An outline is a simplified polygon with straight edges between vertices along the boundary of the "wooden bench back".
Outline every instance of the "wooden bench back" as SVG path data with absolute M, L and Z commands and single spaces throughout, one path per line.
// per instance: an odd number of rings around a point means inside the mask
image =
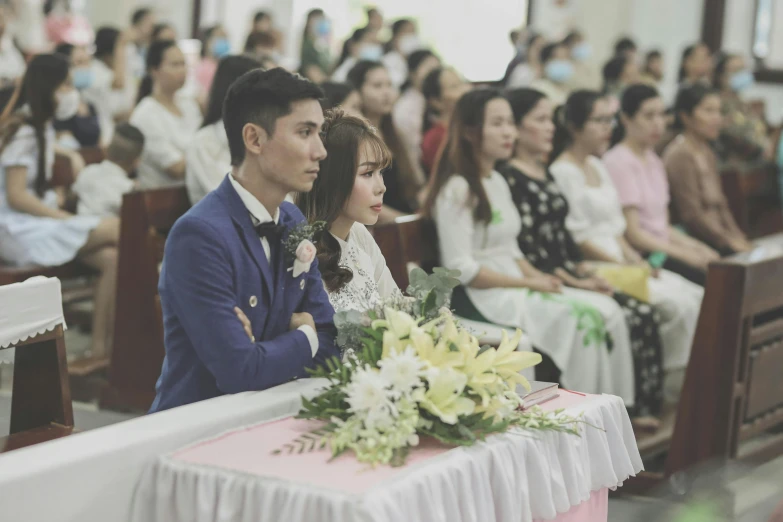
M 783 435 L 771 433 L 776 428 L 783 427 L 783 256 L 757 260 L 751 252 L 711 264 L 709 269 L 705 293 L 667 462 L 667 473 L 672 473 L 713 458 L 744 459 L 766 459 L 783 453 Z M 767 243 L 783 245 L 783 234 L 765 239 Z
M 0 453 L 72 434 L 74 422 L 62 325 L 57 325 L 53 331 L 32 337 L 16 345 L 13 376 L 12 400 L 9 436 L 0 438 Z
M 155 384 L 159 375 L 165 352 L 163 342 L 163 330 L 157 291 L 159 273 L 158 268 L 162 261 L 166 235 L 177 219 L 189 209 L 190 205 L 185 187 L 175 187 L 131 192 L 124 196 L 121 215 L 115 330 L 109 377 L 109 384 L 101 400 L 102 406 L 143 410 L 149 408 L 155 396 Z
M 397 218 L 394 223 L 374 227 L 374 237 L 386 260 L 387 265 L 394 279 L 403 291 L 409 286 L 408 274 L 412 265 L 418 266 L 428 271 L 437 266 L 438 256 L 438 245 L 434 224 L 428 219 L 419 215 L 411 215 Z

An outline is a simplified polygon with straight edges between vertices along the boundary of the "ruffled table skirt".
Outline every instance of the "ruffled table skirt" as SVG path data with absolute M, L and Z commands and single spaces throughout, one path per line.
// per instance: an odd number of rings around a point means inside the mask
M 423 522 L 571 520 L 606 520 L 607 491 L 621 486 L 625 480 L 643 469 L 631 425 L 622 400 L 613 396 L 582 396 L 561 390 L 561 397 L 544 405 L 548 409 L 565 408 L 570 415 L 584 414 L 585 421 L 595 427 L 581 426 L 579 436 L 545 432 L 515 432 L 495 436 L 470 448 L 450 448 L 424 440 L 421 447 L 411 452 L 406 465 L 400 468 L 380 467 L 370 471 L 347 453 L 329 464 L 328 451 L 289 455 L 271 455 L 273 451 L 312 425 L 290 417 L 239 429 L 160 457 L 144 473 L 134 497 L 131 520 L 135 522 L 218 521 L 247 522 L 260 520 L 389 522 L 398 521 Z

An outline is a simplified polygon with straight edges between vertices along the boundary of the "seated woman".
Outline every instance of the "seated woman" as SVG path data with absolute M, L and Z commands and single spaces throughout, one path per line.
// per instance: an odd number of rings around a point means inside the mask
M 453 68 L 438 68 L 429 73 L 425 79 L 422 87 L 422 91 L 427 103 L 427 108 L 423 120 L 423 127 L 424 133 L 421 144 L 421 162 L 428 177 L 434 167 L 437 154 L 446 139 L 447 125 L 452 112 L 457 101 L 470 87 Z
M 719 136 L 722 123 L 720 98 L 717 91 L 698 83 L 681 87 L 674 107 L 676 118 L 675 128 L 681 133 L 665 150 L 663 158 L 668 177 L 674 210 L 678 221 L 684 226 L 689 234 L 699 239 L 725 255 L 751 250 L 752 246 L 733 218 L 723 191 L 719 176 L 716 157 L 711 145 Z
M 419 206 L 419 194 L 425 182 L 421 169 L 413 163 L 393 122 L 391 114 L 396 96 L 388 71 L 382 63 L 362 60 L 349 72 L 348 80 L 358 91 L 362 100 L 362 113 L 379 132 L 382 139 L 392 153 L 393 159 L 391 166 L 387 170 L 384 178 L 387 189 L 386 200 L 380 219 L 382 223 L 393 221 L 397 217 L 415 212 Z
M 697 43 L 687 46 L 682 53 L 678 77 L 678 81 L 680 86 L 700 83 L 706 86 L 710 85 L 712 79 L 710 75 L 713 69 L 713 63 L 711 53 L 709 47 L 703 42 L 697 42 Z
M 201 59 L 196 67 L 195 76 L 197 82 L 202 93 L 209 93 L 217 70 L 219 61 L 230 53 L 231 49 L 231 45 L 226 32 L 224 28 L 219 25 L 215 25 L 204 30 L 201 40 Z
M 525 258 L 515 242 L 522 228 L 522 221 L 505 179 L 493 168 L 498 161 L 510 159 L 517 133 L 510 104 L 497 90 L 482 89 L 468 92 L 457 102 L 449 129 L 449 139 L 436 168 L 424 210 L 435 222 L 438 233 L 441 263 L 449 269 L 458 270 L 468 301 L 462 310 L 455 301 L 456 312 L 461 316 L 523 330 L 537 349 L 549 356 L 562 373 L 561 380 L 564 386 L 592 393 L 610 393 L 622 397 L 628 406 L 635 404 L 633 365 L 626 324 L 618 307 L 608 320 L 592 306 L 582 301 L 571 290 L 562 289 L 559 279 L 536 270 Z
M 663 101 L 655 89 L 646 85 L 634 85 L 625 90 L 621 102 L 620 125 L 616 127 L 613 139 L 614 146 L 603 158 L 604 164 L 611 177 L 621 202 L 627 227 L 625 235 L 632 247 L 646 255 L 654 253 L 666 258 L 663 267 L 681 275 L 694 282 L 703 286 L 706 278 L 706 270 L 709 262 L 719 259 L 719 254 L 706 245 L 688 236 L 670 225 L 668 208 L 670 199 L 667 177 L 663 163 L 653 149 L 663 135 L 665 124 L 665 109 Z
M 98 105 L 92 100 L 88 100 L 88 89 L 93 88 L 94 79 L 90 66 L 91 58 L 85 46 L 76 46 L 69 44 L 59 44 L 56 49 L 56 53 L 65 57 L 70 63 L 74 87 L 79 95 L 77 112 L 70 118 L 66 120 L 55 117 L 54 126 L 57 135 L 58 143 L 63 147 L 74 150 L 84 147 L 96 147 L 102 144 L 103 135 L 101 127 L 101 119 L 97 109 Z
M 401 89 L 401 94 L 394 107 L 392 115 L 394 123 L 407 149 L 409 156 L 416 166 L 421 163 L 421 146 L 423 135 L 423 121 L 425 116 L 427 103 L 422 90 L 422 84 L 429 73 L 440 66 L 440 60 L 429 50 L 422 49 L 415 51 L 408 56 L 408 79 Z
M 186 164 L 184 155 L 202 122 L 201 110 L 196 100 L 177 93 L 185 84 L 187 69 L 184 55 L 173 40 L 163 40 L 153 42 L 147 53 L 147 75 L 143 80 L 139 89 L 138 104 L 130 117 L 130 123 L 142 131 L 145 137 L 145 147 L 138 173 L 139 187 L 143 189 L 183 184 Z
M 297 194 L 295 201 L 309 222 L 325 221 L 328 228 L 316 239 L 319 267 L 330 301 L 336 311 L 351 310 L 363 311 L 378 305 L 384 299 L 399 292 L 379 248 L 365 227 L 376 224 L 382 208 L 385 189 L 382 171 L 391 164 L 391 153 L 375 130 L 365 120 L 346 115 L 340 109 L 327 111 L 322 136 L 328 155 L 320 164 L 319 175 L 310 192 Z
M 767 125 L 763 118 L 753 112 L 750 107 L 740 96 L 755 83 L 753 73 L 742 56 L 734 54 L 724 54 L 716 64 L 713 77 L 713 87 L 719 90 L 722 104 L 723 124 L 718 149 L 721 166 L 731 166 L 737 164 L 744 170 L 765 165 L 773 156 Z
M 557 277 L 574 292 L 580 301 L 600 311 L 605 321 L 618 320 L 627 324 L 627 328 L 613 335 L 615 350 L 619 346 L 629 347 L 634 357 L 636 401 L 634 414 L 645 419 L 638 419 L 640 425 L 656 428 L 658 422 L 650 417 L 659 415 L 662 398 L 662 349 L 657 318 L 650 307 L 627 295 L 614 291 L 607 282 L 595 276 L 582 264 L 583 258 L 565 224 L 569 209 L 567 203 L 543 161 L 551 154 L 554 127 L 552 121 L 552 104 L 541 92 L 530 89 L 517 89 L 507 93 L 518 129 L 519 136 L 514 155 L 500 170 L 510 187 L 512 198 L 522 220 L 522 228 L 517 238 L 519 248 L 530 264 L 540 271 Z
M 613 120 L 609 101 L 595 91 L 577 91 L 569 97 L 568 102 L 555 113 L 556 128 L 550 171 L 567 201 L 569 209 L 565 224 L 585 259 L 598 262 L 628 265 L 644 264 L 642 257 L 624 238 L 626 225 L 619 199 L 607 171 L 600 159 L 609 145 Z M 704 293 L 701 287 L 670 271 L 661 270 L 648 279 L 650 301 L 660 316 L 660 334 L 663 347 L 664 388 L 667 400 L 675 400 L 681 385 L 687 363 Z
M 383 55 L 383 49 L 381 45 L 374 41 L 372 34 L 367 28 L 358 28 L 353 33 L 350 38 L 346 39 L 343 45 L 343 49 L 340 57 L 331 76 L 332 82 L 346 82 L 349 71 L 361 60 L 380 60 Z
M 543 75 L 542 77 L 533 81 L 530 87 L 544 93 L 556 106 L 565 102 L 570 91 L 569 86 L 574 80 L 575 71 L 568 48 L 564 43 L 556 42 L 544 46 L 540 53 L 540 59 Z
M 19 89 L 4 112 L 0 127 L 0 235 L 0 262 L 18 266 L 24 265 L 57 266 L 78 259 L 100 272 L 94 299 L 91 352 L 94 357 L 107 357 L 113 334 L 119 220 L 114 218 L 101 219 L 95 216 L 76 216 L 61 209 L 57 193 L 49 186 L 54 162 L 55 132 L 52 123 L 55 117 L 66 120 L 77 111 L 78 93 L 73 87 L 67 59 L 59 55 L 38 55 L 32 59 Z
M 231 169 L 230 152 L 222 118 L 223 102 L 230 86 L 241 76 L 247 72 L 260 67 L 260 63 L 254 59 L 246 56 L 230 56 L 221 60 L 211 86 L 207 112 L 202 126 L 188 146 L 185 155 L 186 164 L 185 181 L 191 203 L 195 204 L 218 186 Z

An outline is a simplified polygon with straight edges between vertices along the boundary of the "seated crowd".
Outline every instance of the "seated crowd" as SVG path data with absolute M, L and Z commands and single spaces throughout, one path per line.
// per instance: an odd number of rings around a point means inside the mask
M 327 222 L 327 230 L 315 240 L 323 285 L 334 310 L 365 308 L 400 292 L 368 227 L 418 212 L 434 221 L 441 265 L 461 272 L 451 307 L 462 317 L 523 330 L 566 388 L 622 396 L 638 429 L 656 431 L 664 401 L 676 402 L 682 387 L 711 260 L 754 248 L 730 211 L 719 177 L 723 165 L 772 160 L 774 149 L 767 124 L 740 97 L 752 80 L 742 56 L 712 55 L 704 43 L 690 46 L 683 52 L 677 97 L 671 104 L 661 96 L 662 54 L 651 50 L 642 61 L 633 40 L 622 39 L 600 74 L 590 66 L 591 47 L 578 30 L 553 43 L 540 34 L 514 32 L 515 54 L 501 85 L 474 87 L 419 40 L 413 20 L 396 20 L 387 43 L 378 38 L 385 25 L 379 10 L 369 10 L 367 26 L 355 29 L 335 62 L 329 52 L 330 21 L 320 8 L 308 12 L 298 71 L 306 79 L 283 72 L 282 37 L 268 12 L 255 15 L 243 54 L 233 56 L 225 27 L 204 29 L 200 61 L 192 75 L 171 25 L 158 24 L 151 9 L 139 9 L 127 31 L 101 27 L 92 42 L 57 41 L 52 53 L 37 54 L 7 82 L 14 86 L 0 123 L 0 261 L 4 264 L 54 266 L 78 259 L 99 271 L 92 328 L 94 355 L 111 354 L 122 195 L 130 191 L 184 185 L 193 207 L 193 222 L 171 233 L 176 244 L 199 230 L 195 218 L 208 217 L 230 181 L 254 218 L 245 184 L 249 158 L 237 152 L 246 131 L 236 132 L 238 109 L 258 118 L 259 132 L 271 140 L 297 101 L 317 99 L 325 111 L 323 127 L 300 133 L 320 169 L 310 191 L 293 181 L 271 178 L 276 194 L 293 201 L 307 220 Z M 211 379 L 216 394 L 241 391 L 243 383 L 187 374 L 171 341 L 153 410 L 179 406 L 171 379 Z M 70 189 L 78 198 L 76 209 L 65 210 L 65 190 L 50 183 L 57 154 L 69 160 L 75 179 Z M 180 311 L 172 290 L 183 283 L 169 258 L 161 276 L 161 296 L 166 322 Z M 324 317 L 290 322 L 311 342 L 302 360 L 317 359 Z M 284 173 L 298 142 L 285 142 L 256 165 Z M 638 274 L 649 291 L 646 297 L 608 275 L 624 269 Z M 85 168 L 77 150 L 101 146 L 105 160 Z M 262 382 L 248 379 L 245 388 L 269 387 L 280 377 L 268 374 Z M 237 321 L 256 343 L 247 315 L 237 309 Z M 246 101 L 255 87 L 271 98 Z M 334 347 L 321 340 L 322 358 Z M 247 106 L 236 106 L 242 88 Z M 0 64 L 0 71 L 13 71 L 12 64 Z

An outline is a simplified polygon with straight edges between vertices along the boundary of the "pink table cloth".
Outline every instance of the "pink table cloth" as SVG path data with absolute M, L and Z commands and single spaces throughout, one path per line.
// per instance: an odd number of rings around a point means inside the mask
M 606 521 L 609 489 L 621 486 L 624 480 L 643 469 L 627 413 L 621 399 L 611 396 L 584 396 L 562 391 L 559 398 L 544 405 L 548 409 L 566 408 L 569 414 L 584 413 L 586 421 L 600 429 L 582 426 L 580 436 L 555 433 L 521 432 L 502 434 L 469 448 L 451 448 L 427 439 L 411 453 L 405 467 L 369 469 L 347 453 L 331 463 L 328 450 L 292 455 L 271 453 L 313 426 L 310 422 L 287 418 L 238 429 L 161 457 L 146 473 L 135 496 L 131 519 L 135 522 L 174 521 L 345 521 L 380 522 L 404 520 L 413 522 L 424 521 L 523 520 Z

